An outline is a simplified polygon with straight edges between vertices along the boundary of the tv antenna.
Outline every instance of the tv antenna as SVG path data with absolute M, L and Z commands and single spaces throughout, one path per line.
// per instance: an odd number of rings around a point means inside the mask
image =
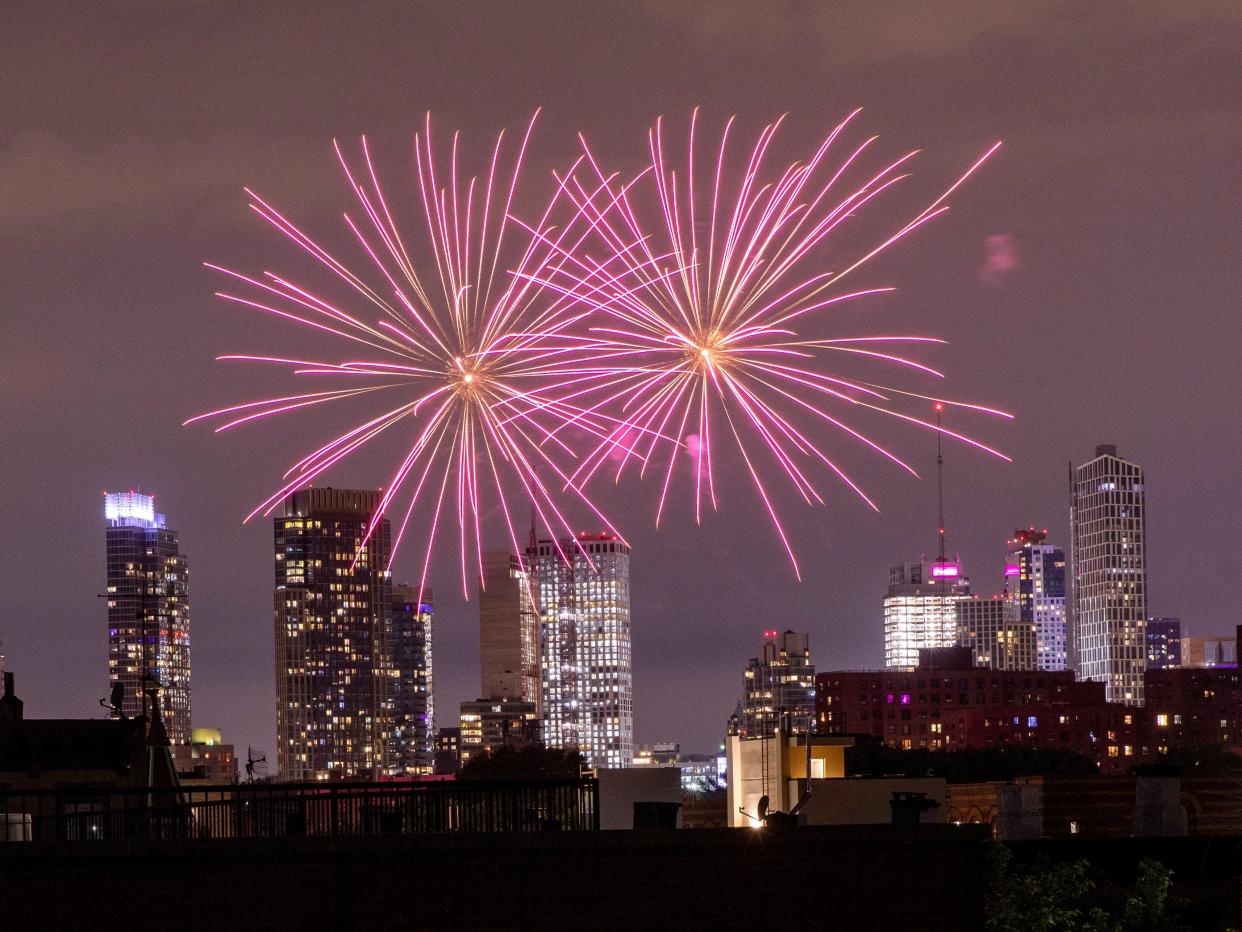
M 261 755 L 256 758 L 254 749 L 248 745 L 247 748 L 247 758 L 245 766 L 246 779 L 248 783 L 255 783 L 256 773 L 259 769 L 257 765 L 266 763 L 266 759 L 265 755 Z

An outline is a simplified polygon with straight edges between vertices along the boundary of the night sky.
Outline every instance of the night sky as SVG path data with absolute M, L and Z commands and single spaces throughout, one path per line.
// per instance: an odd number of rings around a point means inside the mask
M 97 717 L 107 688 L 102 490 L 151 490 L 191 559 L 194 720 L 274 755 L 271 521 L 240 522 L 322 430 L 314 415 L 222 436 L 179 425 L 190 414 L 296 388 L 284 373 L 225 368 L 221 352 L 313 349 L 313 339 L 212 298 L 218 283 L 201 261 L 313 272 L 246 208 L 247 184 L 335 243 L 348 199 L 330 144 L 367 133 L 388 178 L 408 177 L 409 144 L 426 111 L 478 149 L 543 106 L 519 209 L 535 210 L 554 169 L 574 157 L 578 129 L 619 169 L 640 164 L 648 125 L 662 113 L 680 133 L 695 105 L 712 133 L 734 112 L 747 136 L 787 110 L 776 156 L 797 159 L 852 108 L 864 106 L 858 134 L 880 133 L 883 153 L 924 148 L 911 189 L 877 212 L 895 222 L 997 138 L 1005 147 L 954 199 L 951 212 L 859 273 L 854 286 L 898 285 L 897 294 L 837 320 L 846 332 L 932 332 L 952 344 L 920 357 L 949 373 L 944 393 L 1013 410 L 1015 422 L 954 421 L 1013 456 L 1011 465 L 955 445 L 946 449 L 948 541 L 984 594 L 1000 588 L 1004 542 L 1016 526 L 1038 525 L 1067 546 L 1067 461 L 1083 462 L 1104 441 L 1147 469 L 1150 613 L 1181 616 L 1191 633 L 1228 632 L 1236 622 L 1242 428 L 1236 386 L 1242 326 L 1242 7 L 1230 2 L 650 3 L 284 4 L 222 0 L 57 4 L 9 1 L 0 15 L 0 529 L 0 636 L 29 717 Z M 740 694 L 743 668 L 767 627 L 808 630 L 817 669 L 875 667 L 881 663 L 881 602 L 890 565 L 935 553 L 934 442 L 928 432 L 879 428 L 925 475 L 921 481 L 834 440 L 883 511 L 877 515 L 824 476 L 827 506 L 806 509 L 787 487 L 777 496 L 805 575 L 798 584 L 737 463 L 722 475 L 724 509 L 697 528 L 684 502 L 654 531 L 654 482 L 599 494 L 631 541 L 636 741 L 678 740 L 687 751 L 713 748 Z M 478 690 L 476 604 L 462 602 L 449 548 L 434 565 L 436 698 L 442 726 Z M 378 487 L 392 463 L 376 454 L 333 472 L 335 486 Z M 397 561 L 397 578 L 417 577 L 414 546 Z

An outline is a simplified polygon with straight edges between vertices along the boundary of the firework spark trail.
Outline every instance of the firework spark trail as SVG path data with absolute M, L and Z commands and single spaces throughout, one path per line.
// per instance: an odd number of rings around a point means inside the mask
M 603 258 L 570 252 L 531 279 L 598 312 L 583 336 L 561 331 L 544 344 L 588 351 L 590 363 L 561 366 L 562 380 L 550 394 L 589 413 L 618 410 L 618 420 L 568 477 L 573 486 L 588 483 L 621 450 L 616 479 L 633 459 L 641 475 L 667 455 L 656 511 L 657 526 L 668 502 L 676 465 L 683 451 L 692 457 L 694 516 L 700 522 L 704 500 L 717 509 L 717 434 L 732 440 L 797 575 L 799 565 L 772 499 L 771 484 L 782 475 L 807 503 L 824 501 L 806 470 L 807 462 L 818 461 L 875 509 L 876 505 L 815 440 L 805 422 L 830 426 L 917 475 L 900 457 L 846 422 L 834 406 L 874 411 L 949 436 L 1006 460 L 1003 454 L 974 439 L 893 407 L 896 399 L 920 399 L 1007 418 L 1009 414 L 985 406 L 896 389 L 834 373 L 826 363 L 830 354 L 940 378 L 940 372 L 895 350 L 896 346 L 944 342 L 932 337 L 893 335 L 809 339 L 796 329 L 840 304 L 893 290 L 879 287 L 843 293 L 837 286 L 850 273 L 947 210 L 947 199 L 1001 145 L 997 142 L 935 200 L 833 272 L 802 273 L 828 238 L 866 206 L 904 181 L 911 151 L 844 187 L 845 177 L 858 169 L 876 137 L 865 139 L 832 165 L 830 159 L 857 110 L 833 129 L 810 157 L 770 177 L 764 171 L 768 151 L 783 119 L 764 127 L 748 155 L 735 191 L 729 196 L 729 141 L 733 119 L 724 128 L 708 186 L 696 180 L 696 110 L 690 124 L 686 173 L 681 179 L 666 159 L 662 120 L 649 133 L 649 164 L 640 175 L 623 184 L 603 170 L 584 138 L 582 170 L 595 176 L 585 185 L 573 172 L 561 184 L 603 248 Z M 654 225 L 640 220 L 640 183 L 654 202 Z M 765 476 L 764 459 L 776 462 L 774 477 Z
M 245 402 L 199 415 L 186 421 L 221 420 L 216 432 L 340 400 L 390 396 L 400 402 L 331 439 L 293 464 L 280 487 L 245 518 L 269 514 L 289 495 L 397 425 L 408 425 L 413 439 L 388 482 L 355 560 L 401 494 L 409 496 L 391 548 L 394 558 L 420 503 L 431 508 L 420 586 L 425 586 L 435 540 L 444 516 L 456 526 L 463 594 L 468 598 L 471 569 L 481 577 L 482 521 L 485 496 L 496 496 L 512 548 L 521 552 L 503 485 L 516 481 L 553 538 L 574 536 L 559 499 L 566 488 L 620 538 L 619 533 L 545 448 L 569 449 L 558 429 L 570 422 L 597 440 L 607 439 L 617 419 L 546 394 L 544 386 L 560 367 L 579 368 L 590 344 L 548 345 L 584 316 L 577 298 L 545 288 L 590 232 L 576 206 L 561 228 L 549 224 L 555 208 L 571 202 L 561 185 L 535 224 L 515 223 L 512 204 L 537 112 L 528 123 L 509 172 L 502 171 L 504 132 L 496 140 L 485 179 L 459 177 L 459 136 L 453 136 L 446 178 L 438 175 L 429 119 L 414 140 L 415 170 L 427 258 L 421 266 L 391 212 L 364 136 L 359 166 L 350 162 L 338 143 L 334 149 L 362 216 L 343 216 L 354 240 L 367 256 L 372 280 L 350 268 L 270 204 L 250 191 L 251 208 L 353 293 L 376 319 L 374 323 L 271 271 L 256 277 L 210 264 L 236 287 L 216 293 L 223 299 L 333 336 L 379 357 L 330 361 L 233 354 L 218 358 L 290 367 L 295 375 L 364 380 L 361 385 Z

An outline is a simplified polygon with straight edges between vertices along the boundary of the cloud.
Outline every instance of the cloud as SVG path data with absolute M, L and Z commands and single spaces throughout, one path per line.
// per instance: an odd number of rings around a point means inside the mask
M 1015 240 L 1011 234 L 998 234 L 985 237 L 985 260 L 978 273 L 978 280 L 986 286 L 993 287 L 999 286 L 1006 275 L 1018 268 L 1018 258 Z
M 876 3 L 853 0 L 823 0 L 809 3 L 795 0 L 650 0 L 649 7 L 661 15 L 686 22 L 703 45 L 744 45 L 770 52 L 798 41 L 811 41 L 823 47 L 828 65 L 852 65 L 904 58 L 933 59 L 964 52 L 977 42 L 987 38 L 1029 37 L 1033 34 L 1077 36 L 1085 22 L 1106 20 L 1115 29 L 1119 17 L 1135 24 L 1158 27 L 1202 23 L 1242 23 L 1242 5 L 1224 0 L 1180 0 L 1176 3 L 1153 3 L 1142 0 L 1123 0 L 1093 6 L 1073 0 L 949 0 Z
M 115 213 L 131 215 L 178 209 L 227 193 L 239 193 L 244 184 L 257 178 L 270 179 L 279 177 L 285 190 L 313 190 L 313 178 L 320 178 L 332 158 L 325 142 L 288 139 L 262 141 L 244 135 L 223 134 L 204 139 L 168 142 L 146 138 L 132 138 L 97 148 L 73 146 L 53 133 L 30 131 L 16 135 L 0 152 L 0 228 L 10 235 L 30 228 L 67 222 L 82 223 Z

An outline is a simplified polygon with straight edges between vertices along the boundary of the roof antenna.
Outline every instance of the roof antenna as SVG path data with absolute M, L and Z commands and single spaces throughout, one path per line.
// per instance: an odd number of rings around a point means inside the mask
M 530 523 L 529 548 L 532 552 L 536 550 L 537 546 L 536 513 L 536 504 L 532 497 L 530 508 Z
M 947 561 L 946 556 L 945 524 L 944 513 L 943 484 L 943 467 L 942 444 L 941 418 L 943 407 L 943 403 L 937 402 L 935 406 L 936 416 L 937 442 L 938 492 L 939 548 L 938 563 L 943 566 Z

